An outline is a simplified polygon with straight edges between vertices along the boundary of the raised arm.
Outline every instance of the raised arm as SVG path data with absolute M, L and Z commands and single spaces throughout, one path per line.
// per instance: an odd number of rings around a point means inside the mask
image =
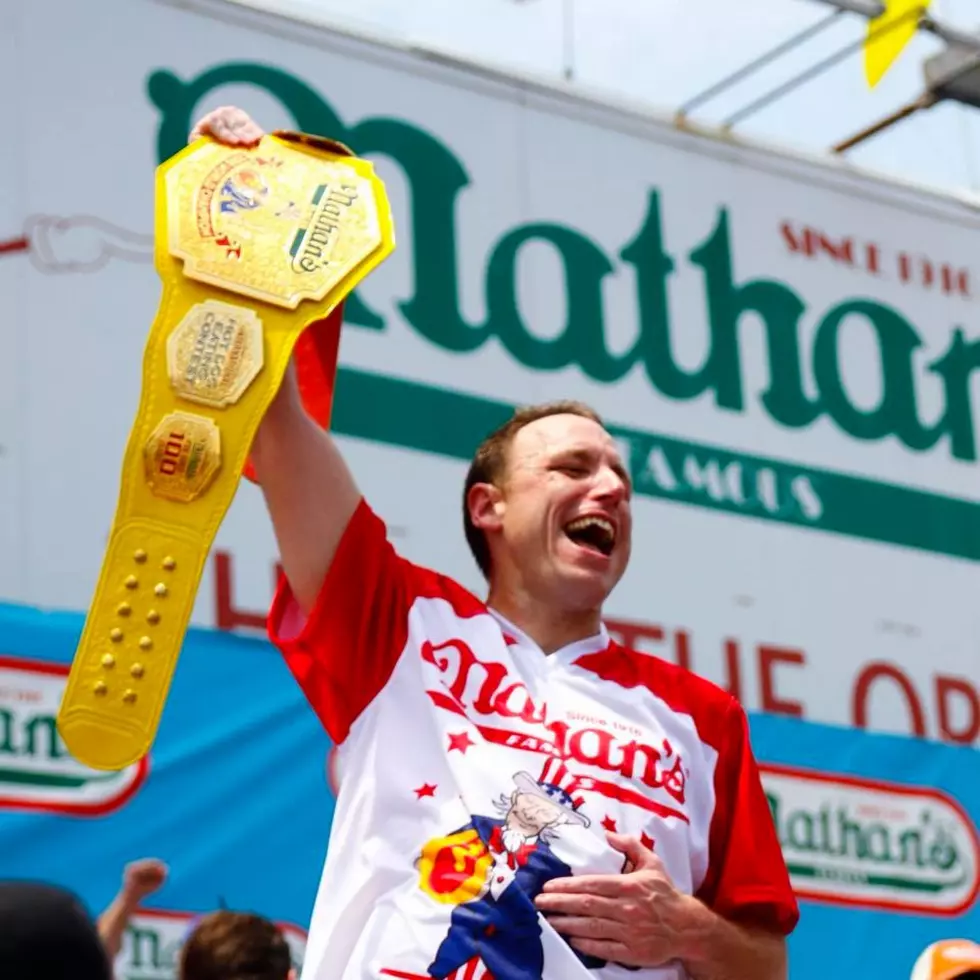
M 307 415 L 301 400 L 295 370 L 291 364 L 281 387 L 260 426 L 252 447 L 252 462 L 275 530 L 283 570 L 298 603 L 307 614 L 311 611 L 344 531 L 359 503 L 360 493 L 334 441 Z M 264 133 L 244 111 L 224 106 L 201 118 L 190 135 L 192 140 L 205 133 L 228 145 L 254 145 Z
M 143 900 L 161 888 L 167 879 L 168 867 L 162 862 L 153 858 L 138 860 L 127 865 L 124 871 L 121 888 L 111 903 L 97 919 L 98 932 L 110 961 L 115 960 L 121 950 L 124 933 L 132 917 Z
M 360 492 L 334 440 L 309 417 L 303 407 L 295 375 L 295 368 L 291 365 L 281 387 L 260 426 L 252 448 L 253 465 L 271 517 L 280 552 L 282 567 L 298 603 L 307 614 L 311 611 L 344 531 L 360 500 Z

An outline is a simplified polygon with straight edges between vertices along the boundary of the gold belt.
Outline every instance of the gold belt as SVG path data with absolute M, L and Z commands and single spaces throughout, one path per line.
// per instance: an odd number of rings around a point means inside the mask
M 296 349 L 304 394 L 320 424 L 327 425 L 344 298 L 395 248 L 392 218 L 384 187 L 370 164 L 337 143 L 300 134 L 275 133 L 251 149 L 224 146 L 206 138 L 196 141 L 157 168 L 155 218 L 156 264 L 164 289 L 144 351 L 141 398 L 124 457 L 117 507 L 96 589 L 74 658 L 58 717 L 58 728 L 70 752 L 83 763 L 98 769 L 120 769 L 145 755 L 154 739 L 211 544 L 246 469 L 251 442 Z

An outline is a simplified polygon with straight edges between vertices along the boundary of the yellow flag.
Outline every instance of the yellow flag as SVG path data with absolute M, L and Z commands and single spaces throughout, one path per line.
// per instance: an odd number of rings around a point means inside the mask
M 885 74 L 916 33 L 919 17 L 930 6 L 931 0 L 884 0 L 885 10 L 880 16 L 870 21 L 868 28 L 868 37 L 864 47 L 866 76 L 869 86 L 873 88 Z

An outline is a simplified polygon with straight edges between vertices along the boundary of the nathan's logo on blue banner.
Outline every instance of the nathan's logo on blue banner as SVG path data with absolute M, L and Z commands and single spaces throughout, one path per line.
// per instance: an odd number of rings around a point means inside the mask
M 779 766 L 762 765 L 762 777 L 795 892 L 801 898 L 846 905 L 953 916 L 962 914 L 975 903 L 980 886 L 980 841 L 971 819 L 956 801 L 935 789 L 894 784 L 848 776 Z
M 180 951 L 187 937 L 195 926 L 199 916 L 190 912 L 141 909 L 129 922 L 120 952 L 114 963 L 115 980 L 173 980 L 177 977 Z M 302 966 L 306 944 L 306 933 L 295 925 L 279 922 L 279 926 L 289 946 L 293 965 L 298 974 Z
M 58 733 L 55 720 L 67 679 L 68 666 L 0 655 L 0 809 L 32 809 L 80 815 L 102 815 L 120 807 L 133 796 L 146 777 L 149 765 L 147 758 L 120 771 L 103 772 L 81 765 L 69 753 Z

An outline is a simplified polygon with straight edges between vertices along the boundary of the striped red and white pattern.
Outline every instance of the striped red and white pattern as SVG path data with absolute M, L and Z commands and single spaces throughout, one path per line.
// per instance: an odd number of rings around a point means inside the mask
M 448 975 L 444 980 L 495 980 L 489 970 L 484 966 L 479 958 L 475 957 L 466 964 Z M 432 980 L 431 974 L 420 974 L 389 969 L 382 969 L 380 974 L 400 980 Z
M 584 805 L 584 798 L 580 795 L 575 795 L 579 784 L 579 779 L 569 771 L 563 762 L 553 756 L 549 756 L 543 765 L 541 771 L 540 782 L 547 783 L 555 786 L 567 793 L 576 809 Z

